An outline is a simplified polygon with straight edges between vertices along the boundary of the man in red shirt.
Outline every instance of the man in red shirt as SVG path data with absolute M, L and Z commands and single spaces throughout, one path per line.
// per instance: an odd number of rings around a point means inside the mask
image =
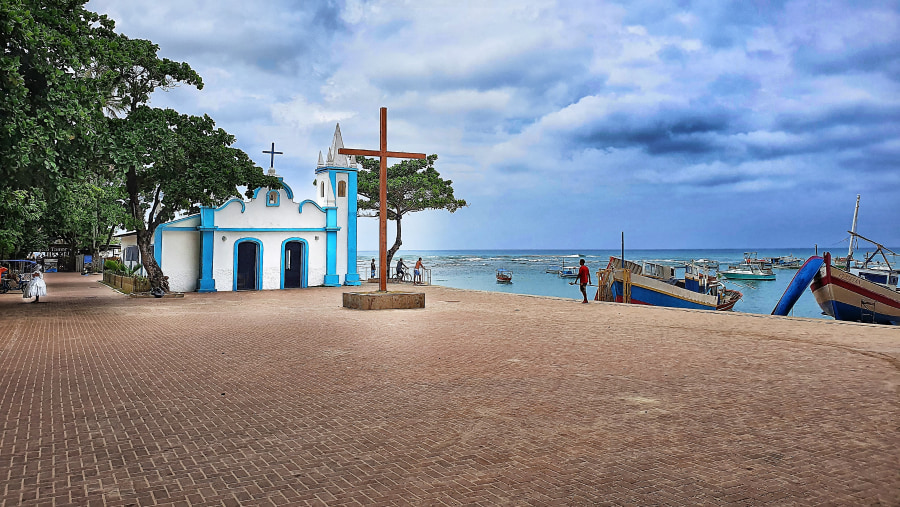
M 586 304 L 589 302 L 587 298 L 586 290 L 586 286 L 591 283 L 591 278 L 589 270 L 585 263 L 585 259 L 580 259 L 580 266 L 579 271 L 577 276 L 577 280 L 584 298 L 583 303 Z

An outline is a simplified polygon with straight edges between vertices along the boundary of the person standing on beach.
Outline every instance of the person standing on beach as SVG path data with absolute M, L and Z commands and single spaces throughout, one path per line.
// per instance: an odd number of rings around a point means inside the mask
M 580 266 L 579 271 L 577 277 L 577 282 L 579 283 L 581 292 L 583 296 L 583 303 L 585 304 L 589 303 L 586 292 L 586 286 L 591 284 L 591 278 L 589 268 L 585 264 L 585 259 L 579 259 Z
M 371 262 L 371 278 L 376 278 L 376 265 L 374 257 Z
M 420 256 L 414 268 L 414 284 L 422 284 L 422 271 L 424 267 L 422 262 L 422 258 Z

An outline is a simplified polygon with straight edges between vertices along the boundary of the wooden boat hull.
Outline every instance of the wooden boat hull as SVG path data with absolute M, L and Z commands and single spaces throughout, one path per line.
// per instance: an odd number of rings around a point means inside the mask
M 628 302 L 632 304 L 638 304 L 679 308 L 726 311 L 731 310 L 742 295 L 736 291 L 730 291 L 724 302 L 720 304 L 717 296 L 695 292 L 649 277 L 617 269 L 613 275 L 614 280 L 611 286 L 611 293 L 615 302 Z
M 824 264 L 815 276 L 810 287 L 817 302 L 824 313 L 838 320 L 847 321 L 871 322 L 881 324 L 900 325 L 900 292 L 868 281 L 843 270 L 832 268 L 830 254 L 826 252 Z

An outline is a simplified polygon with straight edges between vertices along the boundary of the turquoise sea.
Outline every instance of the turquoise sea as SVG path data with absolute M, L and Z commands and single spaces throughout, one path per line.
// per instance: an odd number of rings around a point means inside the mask
M 412 268 L 418 258 L 422 257 L 425 267 L 431 269 L 431 284 L 449 287 L 581 299 L 580 292 L 576 286 L 569 285 L 570 280 L 545 272 L 547 267 L 563 262 L 567 265 L 577 265 L 579 258 L 584 258 L 596 283 L 596 271 L 606 267 L 610 255 L 620 256 L 620 250 L 455 250 L 429 251 L 401 250 L 394 257 L 393 265 L 400 257 L 408 267 Z M 797 270 L 776 268 L 777 279 L 773 281 L 725 281 L 726 285 L 743 293 L 744 297 L 736 305 L 734 311 L 769 315 Z M 672 265 L 682 264 L 693 259 L 709 259 L 718 261 L 722 269 L 727 269 L 727 265 L 740 263 L 747 249 L 705 249 L 701 250 L 625 250 L 626 259 L 635 261 L 650 260 Z M 808 288 L 793 309 L 793 316 L 831 319 L 822 314 Z M 815 249 L 788 248 L 757 250 L 759 258 L 792 255 L 804 260 L 815 254 Z M 513 282 L 509 284 L 496 283 L 495 274 L 500 267 L 513 271 Z M 362 251 L 358 255 L 360 266 L 368 266 L 373 258 L 377 260 L 378 252 Z M 833 255 L 846 255 L 845 249 L 833 250 Z M 596 288 L 589 287 L 588 298 L 593 298 Z M 683 270 L 678 270 L 678 277 L 683 276 Z M 368 270 L 360 271 L 365 276 Z

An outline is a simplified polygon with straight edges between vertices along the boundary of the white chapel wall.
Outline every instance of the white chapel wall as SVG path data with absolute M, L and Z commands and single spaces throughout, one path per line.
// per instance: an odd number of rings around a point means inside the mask
M 178 292 L 191 292 L 197 290 L 197 283 L 200 276 L 201 238 L 200 233 L 195 231 L 168 231 L 164 230 L 162 234 L 162 264 L 164 275 L 169 277 L 169 285 L 171 290 Z M 187 224 L 179 223 L 178 226 L 197 226 L 195 223 Z

